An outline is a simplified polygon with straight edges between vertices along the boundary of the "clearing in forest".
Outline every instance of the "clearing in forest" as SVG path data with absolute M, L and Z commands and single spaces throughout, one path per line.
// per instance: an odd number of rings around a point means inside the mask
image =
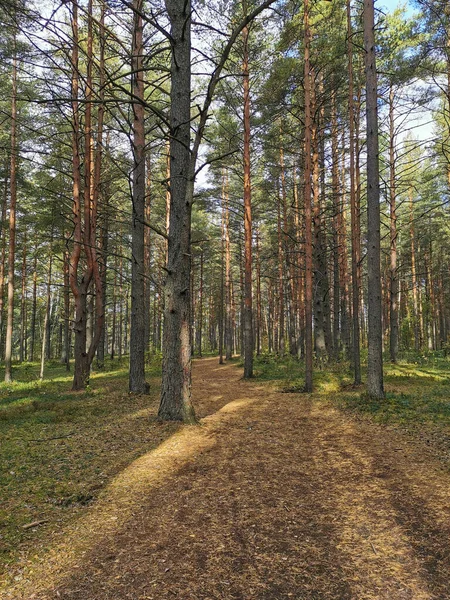
M 407 600 L 444 600 L 450 597 L 450 475 L 416 441 L 396 431 L 355 418 L 314 397 L 295 393 L 282 393 L 266 382 L 241 380 L 241 370 L 232 365 L 219 366 L 216 359 L 204 359 L 194 363 L 193 397 L 202 417 L 200 427 L 181 427 L 156 448 L 125 467 L 84 514 L 36 551 L 40 556 L 4 593 L 7 599 L 122 600 L 221 600 L 326 600 Z

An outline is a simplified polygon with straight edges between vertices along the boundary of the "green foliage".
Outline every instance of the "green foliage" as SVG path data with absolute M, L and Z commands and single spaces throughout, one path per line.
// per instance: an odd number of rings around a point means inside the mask
M 32 542 L 33 531 L 22 527 L 28 523 L 41 520 L 58 521 L 59 526 L 77 515 L 82 506 L 94 500 L 110 479 L 132 460 L 152 448 L 154 438 L 149 437 L 149 423 L 159 387 L 160 360 L 151 358 L 147 371 L 155 394 L 151 397 L 129 395 L 127 391 L 127 365 L 108 362 L 104 372 L 93 374 L 89 390 L 82 393 L 67 392 L 71 379 L 57 362 L 47 365 L 49 380 L 42 382 L 38 380 L 39 364 L 25 363 L 15 369 L 16 382 L 8 385 L 0 383 L 0 487 L 3 491 L 0 512 L 0 570 L 4 563 L 13 560 L 22 543 Z M 161 426 L 160 437 L 173 430 L 170 426 Z

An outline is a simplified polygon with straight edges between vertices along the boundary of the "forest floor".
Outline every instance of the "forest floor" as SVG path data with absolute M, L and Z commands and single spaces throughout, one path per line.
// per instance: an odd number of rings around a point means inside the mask
M 382 415 L 398 413 L 391 407 L 404 404 L 408 416 L 410 400 L 397 381 L 382 413 L 371 404 L 365 412 L 358 409 L 362 392 L 344 388 L 344 395 L 336 402 L 337 391 L 321 389 L 314 395 L 298 394 L 295 384 L 271 380 L 270 374 L 262 368 L 259 378 L 245 382 L 235 364 L 219 366 L 215 357 L 194 362 L 193 398 L 202 423 L 198 426 L 161 425 L 154 421 L 157 400 L 127 399 L 125 395 L 108 401 L 115 404 L 134 402 L 133 411 L 114 419 L 129 432 L 130 455 L 109 440 L 110 450 L 116 453 L 117 472 L 96 473 L 107 480 L 93 502 L 72 502 L 73 516 L 68 520 L 61 514 L 69 508 L 58 504 L 59 518 L 50 511 L 47 524 L 27 528 L 22 553 L 14 556 L 0 598 L 19 600 L 167 600 L 373 600 L 450 600 L 450 474 L 444 450 L 447 428 L 424 437 L 423 431 L 432 431 L 425 422 L 420 435 Z M 57 446 L 58 454 L 86 450 L 71 421 L 67 437 L 41 442 Z M 97 438 L 91 437 L 93 455 L 102 439 L 121 436 L 107 414 Z M 87 471 L 86 477 L 94 483 L 96 475 Z M 97 413 L 86 416 L 86 428 Z M 440 404 L 448 407 L 448 397 L 441 397 Z M 381 413 L 384 424 L 374 422 Z

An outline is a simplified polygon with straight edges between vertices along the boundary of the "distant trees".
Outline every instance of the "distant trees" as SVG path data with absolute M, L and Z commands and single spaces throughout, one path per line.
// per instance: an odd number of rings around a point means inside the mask
M 154 354 L 163 354 L 163 379 L 159 418 L 195 422 L 190 388 L 192 355 L 218 351 L 224 361 L 242 353 L 246 378 L 253 375 L 253 354 L 288 353 L 305 362 L 305 391 L 313 390 L 313 371 L 333 360 L 349 360 L 357 386 L 363 378 L 361 349 L 368 349 L 368 394 L 383 398 L 382 351 L 395 362 L 408 350 L 445 349 L 450 328 L 449 277 L 444 267 L 450 253 L 446 225 L 449 188 L 448 9 L 440 0 L 421 1 L 422 13 L 412 22 L 398 12 L 385 18 L 374 42 L 372 21 L 365 21 L 365 51 L 361 31 L 361 16 L 369 17 L 374 5 L 367 0 L 364 13 L 352 2 L 282 4 L 268 29 L 260 15 L 272 2 L 225 3 L 213 27 L 211 17 L 217 7 L 209 3 L 195 8 L 178 0 L 152 7 L 145 1 L 70 0 L 49 18 L 16 2 L 3 3 L 0 12 L 5 34 L 0 40 L 3 61 L 0 67 L 0 221 L 0 352 L 7 380 L 11 380 L 13 361 L 60 359 L 69 368 L 74 359 L 74 390 L 86 387 L 95 356 L 98 367 L 130 355 L 130 392 L 146 393 L 146 361 Z M 422 107 L 434 121 L 433 142 L 413 136 L 414 120 Z M 21 60 L 25 47 L 34 60 Z M 15 11 L 22 26 L 16 36 Z M 374 59 L 375 47 L 378 54 L 378 82 Z

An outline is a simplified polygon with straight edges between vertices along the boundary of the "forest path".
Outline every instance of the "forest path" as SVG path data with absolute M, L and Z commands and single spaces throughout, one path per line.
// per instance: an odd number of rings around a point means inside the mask
M 194 363 L 193 399 L 210 415 L 203 418 L 201 427 L 183 427 L 154 451 L 137 460 L 116 479 L 87 517 L 66 539 L 66 551 L 54 549 L 41 573 L 34 573 L 39 586 L 7 598 L 83 600 L 222 600 L 326 600 L 363 599 L 417 600 L 450 598 L 450 476 L 408 439 L 380 426 L 355 420 L 324 403 L 302 395 L 280 393 L 267 382 L 241 381 L 241 370 L 232 365 L 219 366 L 216 359 L 203 359 Z

